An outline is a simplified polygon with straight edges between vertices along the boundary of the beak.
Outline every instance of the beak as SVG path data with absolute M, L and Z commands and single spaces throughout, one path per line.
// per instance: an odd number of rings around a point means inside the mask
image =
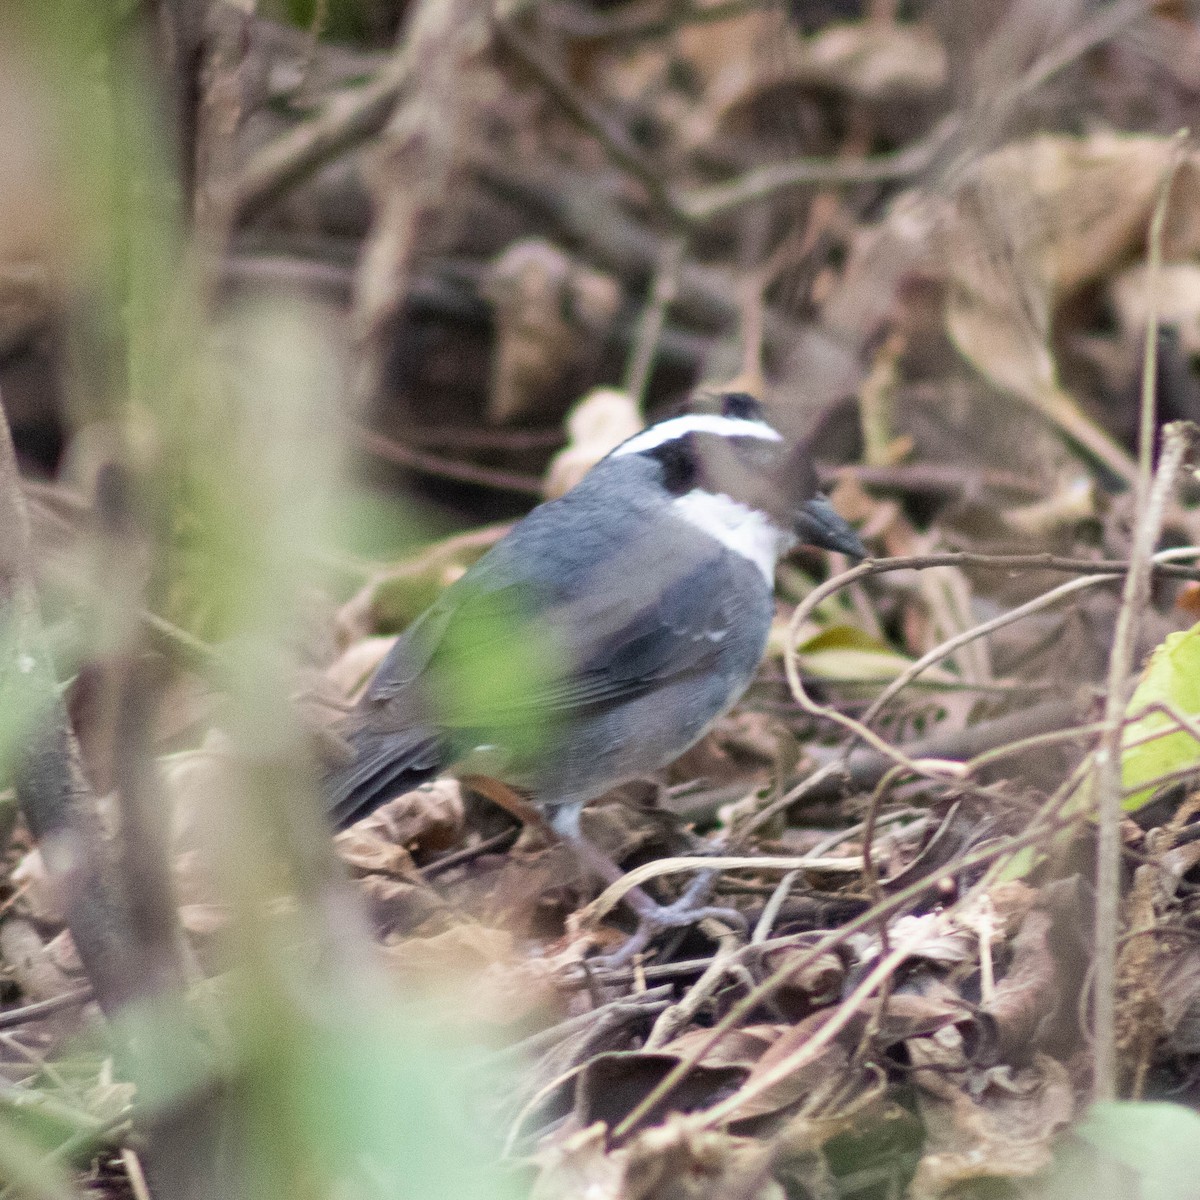
M 839 515 L 826 497 L 818 495 L 804 503 L 798 512 L 795 523 L 795 531 L 800 540 L 805 544 L 840 552 L 855 560 L 860 560 L 867 557 L 867 551 L 855 531 L 846 520 Z

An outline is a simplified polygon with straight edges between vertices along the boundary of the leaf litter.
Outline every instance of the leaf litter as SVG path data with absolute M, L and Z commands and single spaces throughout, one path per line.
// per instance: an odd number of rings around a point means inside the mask
M 409 451 L 404 485 L 472 526 L 361 575 L 327 625 L 310 722 L 330 726 L 400 631 L 502 534 L 523 480 L 556 496 L 611 446 L 692 391 L 753 379 L 788 429 L 810 433 L 837 504 L 891 569 L 837 576 L 843 564 L 800 555 L 781 571 L 771 649 L 749 694 L 681 763 L 587 809 L 588 836 L 665 901 L 677 897 L 704 859 L 722 861 L 715 901 L 745 915 L 746 933 L 711 918 L 611 971 L 589 963 L 626 934 L 620 907 L 597 913 L 594 888 L 541 822 L 480 784 L 444 779 L 394 799 L 334 841 L 391 971 L 403 988 L 447 996 L 506 1043 L 512 1086 L 484 1102 L 536 1198 L 831 1200 L 836 1197 L 1083 1197 L 1104 1162 L 1111 1196 L 1187 1196 L 1200 1051 L 1195 608 L 1186 581 L 1159 570 L 1136 636 L 1137 675 L 1121 740 L 1125 806 L 1116 1042 L 1121 1103 L 1092 1105 L 1096 834 L 1085 781 L 1100 742 L 1103 689 L 1137 512 L 1136 390 L 1149 311 L 1148 228 L 1179 125 L 1194 118 L 1196 82 L 1169 52 L 1172 37 L 1197 36 L 1184 5 L 1143 5 L 1103 39 L 1072 5 L 1083 47 L 1054 70 L 1036 54 L 1021 74 L 1012 20 L 1062 33 L 1045 4 L 1010 4 L 993 32 L 950 19 L 949 5 L 829 5 L 842 20 L 743 6 L 570 4 L 497 17 L 520 35 L 498 46 L 475 10 L 423 6 L 414 107 L 395 111 L 372 153 L 348 152 L 342 182 L 371 214 L 352 229 L 365 254 L 349 318 L 368 377 L 369 427 Z M 229 911 L 216 877 L 206 797 L 236 783 L 219 734 L 207 732 L 208 711 L 187 708 L 161 743 L 181 923 L 202 969 L 217 974 Z M 1156 286 L 1163 334 L 1157 401 L 1160 420 L 1195 419 L 1200 311 L 1200 158 L 1187 149 L 1172 188 Z M 77 994 L 87 981 L 41 858 L 22 830 L 13 842 L 1 942 L 6 1000 L 16 1007 Z M 267 224 L 296 257 L 304 236 L 330 237 L 333 180 L 320 174 L 294 184 L 311 229 L 283 205 Z M 33 1053 L 50 1073 L 68 1026 L 34 1012 L 3 1059 L 6 1077 L 23 1082 Z M 1193 479 L 1173 487 L 1158 547 L 1186 567 L 1200 538 Z M 2 327 L 35 319 L 25 290 L 3 283 Z M 62 587 L 79 565 L 58 545 L 38 568 Z M 653 366 L 632 390 L 621 372 L 647 335 Z M 126 1097 L 77 1096 L 83 1110 L 110 1118 Z M 662 250 L 668 225 L 688 234 L 682 262 Z M 1157 1161 L 1134 1150 L 1140 1138 L 1176 1140 Z

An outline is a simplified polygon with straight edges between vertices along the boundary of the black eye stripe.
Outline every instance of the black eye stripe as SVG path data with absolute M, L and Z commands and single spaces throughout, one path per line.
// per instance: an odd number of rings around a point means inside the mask
M 681 495 L 691 490 L 699 476 L 699 467 L 692 434 L 686 434 L 662 443 L 647 453 L 659 463 L 662 470 L 664 488 L 673 495 Z
M 757 399 L 747 393 L 735 392 L 730 392 L 722 394 L 721 401 L 721 415 L 726 417 L 749 420 L 760 420 L 764 417 L 762 407 Z

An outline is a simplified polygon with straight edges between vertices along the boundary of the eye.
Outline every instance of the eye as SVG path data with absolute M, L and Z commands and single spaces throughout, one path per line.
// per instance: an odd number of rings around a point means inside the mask
M 664 488 L 673 495 L 678 496 L 690 491 L 696 483 L 698 473 L 698 464 L 692 438 L 689 433 L 665 442 L 654 448 L 651 454 L 659 462 L 662 472 Z
M 762 407 L 757 399 L 747 393 L 732 392 L 721 395 L 721 415 L 730 418 L 748 420 L 761 420 L 763 415 Z

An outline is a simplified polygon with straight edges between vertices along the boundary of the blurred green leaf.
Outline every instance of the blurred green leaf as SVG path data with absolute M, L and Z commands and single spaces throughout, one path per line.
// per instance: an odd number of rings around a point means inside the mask
M 818 678 L 862 682 L 890 682 L 912 665 L 913 660 L 895 651 L 887 644 L 855 627 L 843 624 L 822 631 L 798 647 L 800 665 L 806 673 Z M 918 682 L 949 684 L 957 683 L 957 678 L 948 672 L 932 666 L 922 673 Z
M 78 1200 L 78 1194 L 72 1186 L 62 1166 L 45 1152 L 39 1149 L 38 1144 L 14 1128 L 8 1120 L 0 1120 L 0 1176 L 14 1194 L 36 1200 Z
M 1172 633 L 1156 648 L 1130 701 L 1127 712 L 1134 713 L 1156 703 L 1168 704 L 1186 716 L 1200 715 L 1200 624 L 1187 631 Z M 1200 744 L 1187 732 L 1176 730 L 1137 745 L 1128 744 L 1176 723 L 1166 712 L 1154 711 L 1127 725 L 1122 738 L 1126 746 L 1122 753 L 1122 782 L 1126 791 L 1169 773 L 1200 763 Z M 1155 787 L 1148 787 L 1126 797 L 1123 803 L 1125 810 L 1134 811 L 1147 803 L 1155 793 Z
M 1193 1200 L 1200 1192 L 1200 1116 L 1179 1105 L 1163 1102 L 1111 1102 L 1094 1105 L 1057 1153 L 1054 1166 L 1046 1173 L 1030 1196 L 1036 1200 Z

